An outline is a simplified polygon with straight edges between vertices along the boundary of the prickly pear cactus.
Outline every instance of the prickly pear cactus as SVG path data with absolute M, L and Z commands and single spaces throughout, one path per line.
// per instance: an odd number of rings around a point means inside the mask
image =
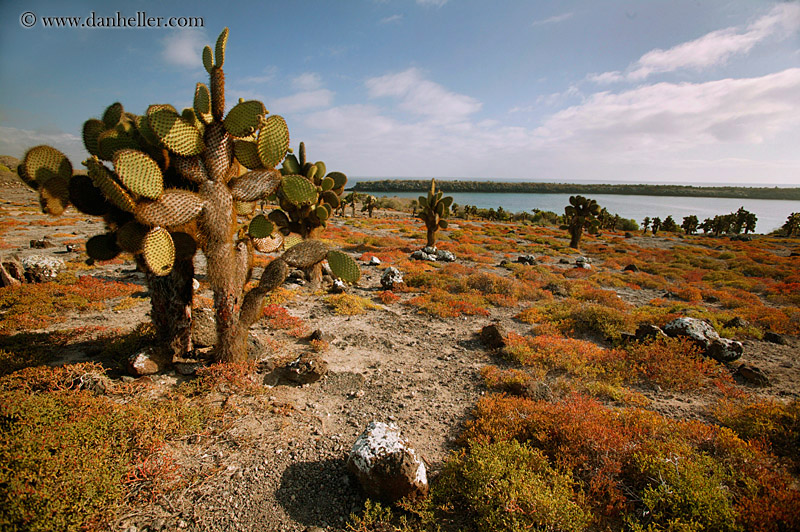
M 579 195 L 569 197 L 569 205 L 565 207 L 565 216 L 568 230 L 571 236 L 570 247 L 577 248 L 579 247 L 582 234 L 584 229 L 593 234 L 596 233 L 600 225 L 599 217 L 602 210 L 595 200 L 589 199 Z
M 288 261 L 278 257 L 266 269 L 257 286 L 245 291 L 245 284 L 251 277 L 254 250 L 273 252 L 284 244 L 283 234 L 298 233 L 304 238 L 312 236 L 316 228 L 325 226 L 344 188 L 346 177 L 338 172 L 327 173 L 324 163 L 307 164 L 302 143 L 299 161 L 293 154 L 284 162 L 289 148 L 289 130 L 283 117 L 270 115 L 262 102 L 240 100 L 226 114 L 224 64 L 228 28 L 221 33 L 214 49 L 207 45 L 201 56 L 209 78 L 209 84 L 196 84 L 192 107 L 179 112 L 169 104 L 150 105 L 142 116 L 127 112 L 119 102 L 108 107 L 100 119 L 92 118 L 83 125 L 83 141 L 91 157 L 84 162 L 89 176 L 72 176 L 72 165 L 62 153 L 46 145 L 29 149 L 21 166 L 27 183 L 38 189 L 43 210 L 58 216 L 70 203 L 86 214 L 103 216 L 107 231 L 87 241 L 87 253 L 96 260 L 107 260 L 125 252 L 133 254 L 138 264 L 146 270 L 153 294 L 153 319 L 165 322 L 165 336 L 185 335 L 191 322 L 191 286 L 194 253 L 199 248 L 207 258 L 209 284 L 214 292 L 219 342 L 214 357 L 220 361 L 244 360 L 247 330 L 258 317 L 265 294 L 283 282 L 290 262 L 313 268 L 328 257 L 327 247 L 319 241 L 301 243 L 286 252 Z M 331 269 L 349 280 L 357 277 L 351 270 L 355 262 L 333 254 Z M 273 196 L 279 199 L 282 216 L 268 216 L 257 208 Z M 169 308 L 169 299 L 180 299 L 183 306 L 178 310 Z M 183 352 L 191 349 L 191 339 L 179 343 Z M 161 287 L 164 294 L 158 295 L 152 288 Z M 174 320 L 183 320 L 178 332 Z
M 445 229 L 449 226 L 447 219 L 450 213 L 450 208 L 453 202 L 453 198 L 449 196 L 443 196 L 442 192 L 436 190 L 435 181 L 432 178 L 430 190 L 426 196 L 419 196 L 418 201 L 420 208 L 418 215 L 424 222 L 426 226 L 427 238 L 427 246 L 435 247 L 436 233 L 439 229 Z

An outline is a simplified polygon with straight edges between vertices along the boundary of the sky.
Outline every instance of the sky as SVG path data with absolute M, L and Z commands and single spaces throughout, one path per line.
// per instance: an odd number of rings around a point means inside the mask
M 264 0 L 257 2 L 70 1 L 0 0 L 0 153 L 21 157 L 27 148 L 46 142 L 64 151 L 78 168 L 87 155 L 80 139 L 82 124 L 117 100 L 138 115 L 153 103 L 169 103 L 180 109 L 191 105 L 196 82 L 207 82 L 200 52 L 227 26 L 230 30 L 225 65 L 227 102 L 256 98 L 287 120 L 294 148 L 303 140 L 311 160 L 324 160 L 328 168 L 361 178 L 462 178 L 573 182 L 690 183 L 800 185 L 800 1 L 710 0 Z M 162 17 L 162 28 L 97 28 L 97 20 L 117 15 Z M 46 27 L 47 17 L 79 17 L 95 27 Z M 193 27 L 164 27 L 171 22 Z

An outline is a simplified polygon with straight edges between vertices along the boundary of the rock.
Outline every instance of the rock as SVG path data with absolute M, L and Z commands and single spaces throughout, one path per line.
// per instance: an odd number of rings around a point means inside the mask
M 516 262 L 521 264 L 528 265 L 534 265 L 538 264 L 536 258 L 532 255 L 521 255 L 521 256 L 517 258 Z
M 214 309 L 208 308 L 197 308 L 192 311 L 192 323 L 191 328 L 192 340 L 194 347 L 210 347 L 216 344 L 217 340 L 217 334 L 215 317 L 215 313 Z
M 624 238 L 629 239 L 629 238 L 633 238 L 634 236 L 631 232 L 627 232 L 627 230 L 624 234 Z
M 454 262 L 456 259 L 455 255 L 452 252 L 444 250 L 438 250 L 435 256 L 437 261 L 448 262 Z
M 507 332 L 504 327 L 499 323 L 493 323 L 482 328 L 480 334 L 481 343 L 488 349 L 500 349 L 506 347 L 506 340 Z
M 750 325 L 748 321 L 742 318 L 737 316 L 729 320 L 722 325 L 726 328 L 742 328 L 746 327 Z
M 30 282 L 36 283 L 49 281 L 55 278 L 58 274 L 60 270 L 64 268 L 64 264 L 63 260 L 53 257 L 38 255 L 31 255 L 22 259 L 22 263 L 25 273 L 25 278 Z
M 347 462 L 348 469 L 356 476 L 366 496 L 391 504 L 405 497 L 412 499 L 421 499 L 427 496 L 429 489 L 425 465 L 406 439 L 402 438 L 396 425 L 372 421 L 354 444 L 349 454 Z
M 288 364 L 285 368 L 285 374 L 288 379 L 299 384 L 306 384 L 318 381 L 328 372 L 328 365 L 320 356 L 314 353 L 303 353 L 296 359 Z
M 426 246 L 421 250 L 425 253 L 429 255 L 436 255 L 437 253 L 437 248 L 434 246 Z
M 760 368 L 751 365 L 741 364 L 736 371 L 734 375 L 739 377 L 746 382 L 758 387 L 767 387 L 771 385 L 770 381 Z
M 592 265 L 588 263 L 576 263 L 575 267 L 578 269 L 592 270 Z
M 667 338 L 667 334 L 660 328 L 654 325 L 650 324 L 640 324 L 637 329 L 634 336 L 637 341 L 641 341 L 662 338 Z
M 576 265 L 587 264 L 591 264 L 592 262 L 591 258 L 585 257 L 579 257 L 575 262 Z
M 195 375 L 197 371 L 207 366 L 206 362 L 202 361 L 196 361 L 194 362 L 178 362 L 174 364 L 174 369 L 181 375 L 188 376 Z
M 260 360 L 266 351 L 269 351 L 269 344 L 262 336 L 252 331 L 248 332 L 247 349 L 248 357 L 252 360 Z
M 570 264 L 570 263 L 569 259 L 565 258 L 561 258 L 559 261 L 559 264 Z
M 30 240 L 29 244 L 30 248 L 37 249 L 41 249 L 50 248 L 56 246 L 46 236 L 38 240 Z
M 396 267 L 390 267 L 385 269 L 381 277 L 380 282 L 382 287 L 386 290 L 392 290 L 395 286 L 403 283 L 403 275 Z
M 18 285 L 25 282 L 25 273 L 22 264 L 15 258 L 0 261 L 0 287 L 13 286 Z
M 88 372 L 75 379 L 74 384 L 77 389 L 89 391 L 95 395 L 105 395 L 113 386 L 112 382 L 105 374 L 97 372 Z
M 328 343 L 332 342 L 335 338 L 332 334 L 323 332 L 321 329 L 315 329 L 307 338 L 308 342 L 314 340 L 329 342 Z
M 374 256 L 372 256 L 368 263 L 368 265 L 376 266 L 381 264 L 381 262 L 379 258 Z
M 766 331 L 763 336 L 763 340 L 773 343 L 781 345 L 787 345 L 786 339 L 782 335 L 775 333 L 771 331 Z
M 502 259 L 498 266 L 506 268 L 512 263 L 506 259 Z
M 193 278 L 192 281 L 192 287 L 195 292 L 199 290 L 200 288 L 200 282 L 195 278 Z
M 344 282 L 339 279 L 335 279 L 332 284 L 331 288 L 329 289 L 329 293 L 334 294 L 340 294 L 345 293 L 346 289 Z
M 623 271 L 627 271 L 634 272 L 635 273 L 640 271 L 638 267 L 634 264 L 628 264 L 623 270 Z
M 410 259 L 417 260 L 436 261 L 436 256 L 425 253 L 423 250 L 417 250 L 410 255 Z
M 701 320 L 689 317 L 682 317 L 671 321 L 662 329 L 669 337 L 685 337 L 691 339 L 693 343 L 699 347 L 703 355 L 713 358 L 721 362 L 731 362 L 741 357 L 743 353 L 743 347 L 741 343 L 732 340 L 721 338 L 712 326 Z
M 157 354 L 151 348 L 146 348 L 129 357 L 126 362 L 127 368 L 131 375 L 138 377 L 155 374 L 160 372 L 166 368 L 167 364 L 165 358 Z

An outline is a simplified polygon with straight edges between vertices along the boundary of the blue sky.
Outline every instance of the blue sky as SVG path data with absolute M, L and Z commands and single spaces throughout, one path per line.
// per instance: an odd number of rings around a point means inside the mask
M 153 103 L 170 103 L 179 108 L 190 106 L 195 82 L 207 80 L 200 58 L 203 45 L 212 44 L 224 26 L 231 29 L 225 66 L 228 102 L 255 98 L 288 120 L 293 146 L 305 140 L 309 156 L 349 175 L 363 177 L 446 177 L 562 181 L 584 180 L 642 182 L 800 184 L 800 1 L 578 0 L 553 1 L 375 0 L 224 2 L 87 1 L 63 2 L 2 0 L 0 8 L 0 153 L 21 156 L 27 147 L 46 142 L 60 148 L 78 164 L 86 155 L 80 140 L 81 124 L 116 100 L 138 115 Z M 141 10 L 151 17 L 203 17 L 203 28 L 44 28 L 44 17 L 115 17 L 117 11 L 129 18 Z M 25 28 L 20 19 L 27 11 L 37 16 L 32 28 Z

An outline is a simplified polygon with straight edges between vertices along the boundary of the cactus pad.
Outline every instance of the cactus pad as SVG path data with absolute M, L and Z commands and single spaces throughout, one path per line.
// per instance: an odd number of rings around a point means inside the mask
M 265 238 L 272 234 L 274 227 L 273 223 L 267 219 L 264 215 L 260 214 L 252 219 L 249 225 L 248 234 L 253 238 Z
M 156 199 L 163 193 L 163 176 L 157 163 L 142 151 L 126 149 L 117 151 L 114 156 L 114 164 L 115 170 L 123 185 L 134 194 L 147 198 Z
M 325 192 L 329 191 L 334 188 L 335 183 L 333 179 L 329 177 L 325 177 L 321 182 L 321 185 L 320 185 L 323 191 Z
M 202 53 L 202 59 L 205 70 L 210 74 L 211 74 L 213 67 L 213 52 L 210 46 L 205 46 Z
M 202 83 L 197 83 L 194 98 L 193 105 L 196 116 L 206 124 L 210 124 L 213 120 L 211 112 L 211 97 L 207 86 Z
M 84 162 L 88 169 L 88 173 L 95 186 L 100 189 L 105 197 L 113 204 L 124 211 L 133 212 L 135 205 L 134 201 L 121 185 L 114 179 L 114 174 L 101 163 L 95 157 Z
M 297 245 L 305 241 L 299 234 L 294 233 L 290 233 L 285 235 L 284 240 L 284 249 L 288 250 Z
M 85 214 L 100 216 L 106 214 L 111 207 L 100 189 L 94 185 L 90 177 L 86 175 L 75 175 L 69 182 L 69 201 L 81 212 Z
M 175 155 L 171 158 L 171 162 L 180 175 L 191 182 L 198 183 L 202 183 L 207 180 L 207 174 L 199 158 L 195 157 L 184 157 Z
M 288 249 L 281 257 L 289 266 L 302 269 L 308 268 L 324 260 L 329 252 L 328 247 L 320 240 L 311 239 L 300 242 Z
M 43 212 L 50 215 L 57 216 L 63 213 L 69 202 L 69 194 L 68 181 L 60 176 L 55 176 L 39 186 L 40 204 Z
M 266 108 L 262 102 L 255 100 L 251 100 L 238 103 L 228 113 L 223 122 L 229 133 L 235 137 L 246 137 L 252 135 L 259 127 L 267 112 Z
M 270 170 L 254 170 L 230 181 L 229 186 L 232 195 L 235 200 L 242 201 L 254 201 L 259 199 L 263 199 L 275 192 L 283 179 L 280 172 L 271 168 Z
M 297 205 L 309 205 L 317 202 L 317 192 L 316 188 L 309 180 L 302 176 L 298 175 L 291 175 L 284 178 L 281 186 L 281 190 L 286 199 L 290 202 Z
M 107 233 L 105 234 L 97 235 L 89 239 L 86 243 L 86 251 L 90 258 L 97 260 L 104 261 L 114 259 L 121 251 L 116 242 L 116 235 L 113 233 Z
M 336 250 L 330 250 L 327 254 L 328 263 L 333 274 L 345 282 L 356 283 L 360 278 L 361 273 L 357 263 L 347 254 Z
M 143 239 L 142 252 L 146 264 L 152 273 L 158 276 L 164 276 L 171 272 L 175 257 L 175 246 L 169 233 L 163 228 L 157 227 L 148 232 Z
M 256 207 L 256 202 L 246 202 L 234 201 L 234 208 L 237 215 L 244 216 L 248 216 L 253 213 Z
M 345 174 L 341 172 L 331 172 L 326 176 L 334 180 L 334 184 L 333 189 L 339 189 L 344 187 L 347 182 L 347 178 Z
M 229 29 L 226 27 L 221 33 L 218 38 L 216 43 L 215 50 L 215 67 L 220 68 L 224 65 L 225 52 L 228 38 L 229 34 Z
M 119 124 L 124 112 L 122 104 L 117 102 L 110 105 L 105 111 L 103 115 L 102 120 L 107 130 L 113 128 Z
M 130 221 L 121 226 L 116 233 L 116 243 L 121 250 L 135 254 L 141 252 L 144 239 L 148 231 L 147 227 L 135 221 Z
M 115 129 L 111 129 L 105 131 L 98 136 L 98 148 L 100 153 L 99 158 L 110 161 L 113 160 L 114 154 L 121 149 L 139 149 L 139 143 L 132 136 L 125 132 Z
M 173 110 L 159 106 L 155 110 L 148 109 L 148 119 L 152 130 L 166 148 L 180 155 L 188 156 L 200 154 L 203 150 L 204 146 L 201 132 L 192 124 L 185 120 Z
M 259 132 L 257 143 L 260 158 L 265 168 L 274 168 L 284 159 L 289 147 L 289 132 L 285 120 L 280 115 L 272 115 L 266 119 Z
M 57 177 L 67 181 L 72 177 L 72 165 L 65 155 L 57 149 L 45 145 L 41 145 L 32 148 L 26 152 L 22 163 L 27 178 L 35 181 L 38 185 L 42 185 L 51 179 Z
M 329 216 L 329 212 L 325 207 L 324 205 L 321 205 L 317 206 L 314 212 L 318 219 L 323 222 L 327 220 Z
M 96 119 L 88 119 L 83 126 L 83 138 L 84 146 L 91 155 L 100 156 L 98 141 L 98 137 L 106 128 L 103 121 Z
M 288 154 L 285 158 L 283 162 L 282 169 L 282 173 L 285 175 L 299 174 L 301 171 L 301 167 L 298 160 L 294 154 Z
M 270 253 L 280 248 L 283 243 L 284 239 L 280 232 L 264 238 L 251 238 L 254 248 L 258 251 L 264 253 Z
M 178 226 L 190 221 L 199 215 L 203 207 L 203 203 L 199 196 L 190 191 L 178 189 L 167 189 L 157 201 L 137 203 L 134 212 L 137 220 L 144 224 L 154 226 Z
M 254 169 L 262 167 L 263 164 L 260 159 L 257 144 L 253 142 L 242 140 L 237 140 L 234 144 L 234 151 L 236 159 L 244 166 L 249 169 Z

